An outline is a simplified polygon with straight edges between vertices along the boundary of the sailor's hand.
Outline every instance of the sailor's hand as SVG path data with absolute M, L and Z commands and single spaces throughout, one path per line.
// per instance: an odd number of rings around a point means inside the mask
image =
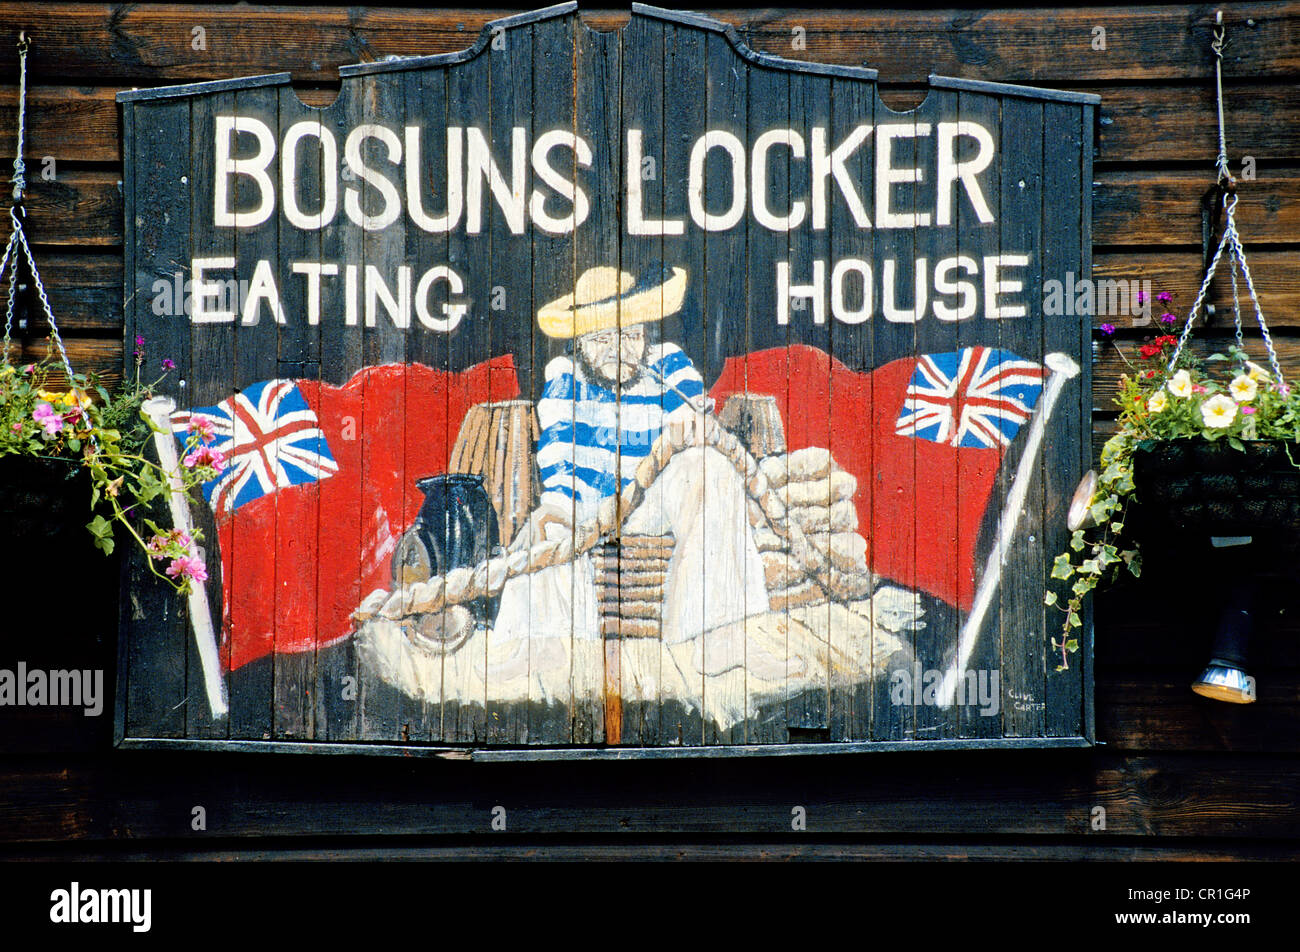
M 531 513 L 527 520 L 519 529 L 509 547 L 509 551 L 517 551 L 548 540 L 548 527 L 557 526 L 557 533 L 569 534 L 571 530 L 571 518 L 569 513 L 562 512 L 558 507 L 543 505 Z
M 691 399 L 690 404 L 696 412 L 704 414 L 712 414 L 715 409 L 715 400 L 706 394 L 702 394 Z

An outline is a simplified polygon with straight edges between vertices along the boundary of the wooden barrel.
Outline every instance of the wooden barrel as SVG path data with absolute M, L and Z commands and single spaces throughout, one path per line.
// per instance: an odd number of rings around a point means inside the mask
M 732 394 L 727 400 L 718 416 L 719 423 L 743 441 L 750 452 L 756 459 L 786 453 L 786 445 L 783 424 L 775 396 L 745 392 Z
M 533 404 L 525 399 L 473 405 L 467 413 L 452 450 L 449 471 L 480 475 L 497 514 L 501 545 L 508 545 L 536 505 L 540 492 L 540 482 L 534 459 L 534 448 L 540 432 Z

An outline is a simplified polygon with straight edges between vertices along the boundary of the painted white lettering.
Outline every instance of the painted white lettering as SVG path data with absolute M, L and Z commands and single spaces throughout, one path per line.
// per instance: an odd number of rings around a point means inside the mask
M 792 201 L 788 214 L 778 215 L 768 207 L 768 152 L 773 146 L 784 145 L 789 148 L 793 158 L 802 159 L 805 154 L 805 144 L 802 136 L 791 129 L 772 129 L 761 134 L 754 144 L 751 171 L 751 189 L 753 197 L 753 213 L 757 222 L 772 231 L 791 231 L 802 223 L 807 213 L 807 205 L 803 200 Z
M 747 202 L 744 146 L 734 134 L 718 130 L 709 130 L 694 143 L 689 160 L 688 197 L 690 214 L 695 224 L 706 231 L 724 231 L 735 226 L 743 216 Z M 726 153 L 731 165 L 731 205 L 724 213 L 712 213 L 707 210 L 705 192 L 705 169 L 709 151 L 716 147 Z
M 350 187 L 345 192 L 344 206 L 349 219 L 366 231 L 382 230 L 395 222 L 401 213 L 401 200 L 396 186 L 385 176 L 365 164 L 361 151 L 363 142 L 370 137 L 385 145 L 388 162 L 395 164 L 401 163 L 402 144 L 397 134 L 387 127 L 368 123 L 359 125 L 350 132 L 345 143 L 345 163 L 348 169 L 378 192 L 382 199 L 381 210 L 376 214 L 366 214 L 362 209 L 360 188 Z
M 276 149 L 274 135 L 265 123 L 253 116 L 216 116 L 215 127 L 215 140 L 214 227 L 250 228 L 261 224 L 269 219 L 274 210 L 274 186 L 267 169 L 275 156 Z M 259 196 L 256 207 L 250 211 L 236 212 L 230 208 L 230 181 L 235 175 L 245 175 L 257 184 Z M 238 159 L 232 158 L 234 136 L 241 132 L 250 133 L 257 139 L 258 151 L 254 156 Z
M 549 153 L 554 147 L 563 146 L 574 152 L 577 166 L 589 168 L 593 160 L 593 154 L 589 144 L 584 139 L 566 130 L 551 130 L 538 137 L 532 149 L 532 162 L 535 174 L 547 185 L 573 205 L 572 213 L 565 217 L 554 217 L 546 211 L 546 197 L 542 191 L 535 189 L 531 194 L 529 208 L 534 224 L 549 234 L 570 234 L 587 219 L 590 210 L 588 197 L 576 182 L 576 166 L 572 179 L 567 179 L 549 163 Z
M 281 177 L 285 218 L 295 227 L 307 230 L 316 230 L 331 224 L 337 212 L 337 145 L 332 132 L 318 121 L 301 121 L 290 126 L 284 137 L 281 158 Z M 319 143 L 321 167 L 320 179 L 322 190 L 320 209 L 314 213 L 304 212 L 298 202 L 298 171 L 297 150 L 302 139 L 309 136 L 315 137 Z
M 499 167 L 491 155 L 485 135 L 481 129 L 474 127 L 467 128 L 466 217 L 466 229 L 469 234 L 479 234 L 482 229 L 482 184 L 487 180 L 492 195 L 503 213 L 512 234 L 523 234 L 525 221 L 525 180 L 527 168 L 526 132 L 521 126 L 512 127 L 511 154 L 511 180 L 508 184 Z
M 645 217 L 642 174 L 640 174 L 643 158 L 643 130 L 630 128 L 627 131 L 627 210 L 628 234 L 637 236 L 680 235 L 684 233 L 685 225 L 681 219 L 657 219 Z
M 405 148 L 406 152 L 405 183 L 408 212 L 413 222 L 424 231 L 435 233 L 449 232 L 459 223 L 464 203 L 462 168 L 463 136 L 463 127 L 448 127 L 446 153 L 447 182 L 446 187 L 446 211 L 440 216 L 431 216 L 424 209 L 421 194 L 420 127 L 408 125 L 405 129 Z
M 992 137 L 988 130 L 976 122 L 964 120 L 956 122 L 939 122 L 938 129 L 937 171 L 936 178 L 937 194 L 936 225 L 943 226 L 951 225 L 954 187 L 960 180 L 980 223 L 991 223 L 994 219 L 976 176 L 991 164 L 995 151 Z M 962 162 L 956 161 L 957 141 L 959 136 L 967 136 L 975 139 L 979 146 L 975 157 Z
M 876 200 L 876 224 L 878 228 L 911 228 L 929 226 L 931 217 L 930 213 L 904 212 L 894 212 L 892 205 L 893 186 L 902 183 L 921 183 L 923 179 L 923 168 L 919 166 L 897 167 L 893 165 L 892 148 L 894 139 L 928 136 L 931 130 L 930 123 L 907 123 L 903 124 L 884 124 L 877 127 L 875 184 Z

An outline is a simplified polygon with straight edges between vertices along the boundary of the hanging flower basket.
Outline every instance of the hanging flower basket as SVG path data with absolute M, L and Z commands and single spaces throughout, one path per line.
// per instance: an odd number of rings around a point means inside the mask
M 1224 440 L 1176 439 L 1142 444 L 1133 454 L 1134 480 L 1139 500 L 1159 519 L 1179 530 L 1213 536 L 1241 536 L 1300 532 L 1300 443 L 1272 440 L 1243 441 L 1240 450 Z

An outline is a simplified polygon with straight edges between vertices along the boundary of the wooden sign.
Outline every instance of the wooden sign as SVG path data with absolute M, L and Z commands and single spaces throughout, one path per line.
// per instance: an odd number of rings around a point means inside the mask
M 285 74 L 124 93 L 127 331 L 178 364 L 169 403 L 156 405 L 160 452 L 178 454 L 194 433 L 221 458 L 202 507 L 174 506 L 173 518 L 202 532 L 207 581 L 180 602 L 136 563 L 125 582 L 118 736 L 124 746 L 368 745 L 365 750 L 438 753 L 469 747 L 477 759 L 972 746 L 1080 746 L 1092 740 L 1089 621 L 1067 670 L 1056 671 L 1060 610 L 1043 604 L 1053 556 L 1065 545 L 1068 500 L 1090 457 L 1088 316 L 1044 316 L 1044 286 L 1090 280 L 1090 189 L 1095 96 L 934 77 L 916 110 L 895 113 L 878 97 L 875 71 L 788 61 L 752 52 L 722 23 L 638 5 L 622 31 L 592 32 L 571 4 L 493 22 L 466 52 L 345 66 L 339 99 L 323 109 L 302 104 Z

